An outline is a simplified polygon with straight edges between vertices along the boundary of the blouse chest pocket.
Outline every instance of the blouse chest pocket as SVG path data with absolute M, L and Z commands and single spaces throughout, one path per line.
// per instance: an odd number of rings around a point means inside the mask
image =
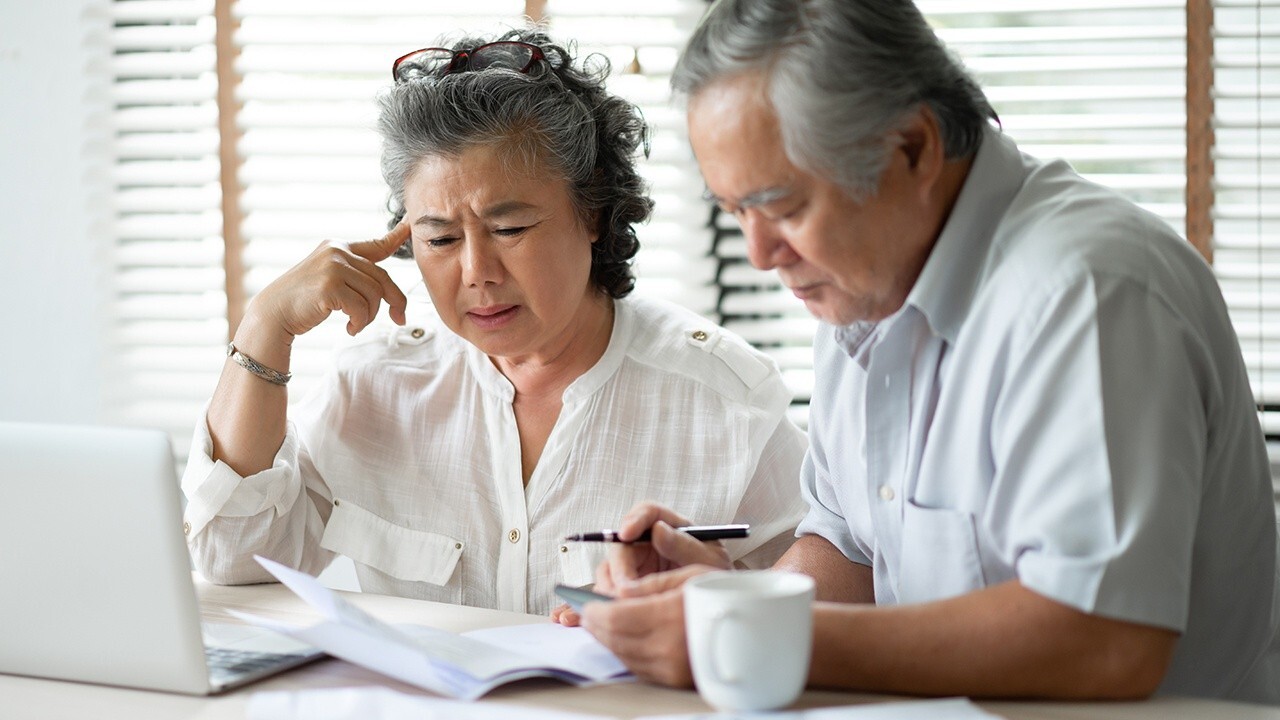
M 460 541 L 441 534 L 415 530 L 395 524 L 346 500 L 335 499 L 333 509 L 321 541 L 321 547 L 347 556 L 357 563 L 363 564 L 401 581 L 420 582 L 442 587 L 449 584 L 464 549 Z
M 926 508 L 909 501 L 904 508 L 900 565 L 898 575 L 898 601 L 904 603 L 928 602 L 956 596 L 985 587 L 974 518 L 970 513 L 955 510 Z
M 603 547 L 604 543 L 567 543 L 559 546 L 560 574 L 560 583 L 572 587 L 581 587 L 594 583 L 596 568 L 605 556 L 607 548 Z

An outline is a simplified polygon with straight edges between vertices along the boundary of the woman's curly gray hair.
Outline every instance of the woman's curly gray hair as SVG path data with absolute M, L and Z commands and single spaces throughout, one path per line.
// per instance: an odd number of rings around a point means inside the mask
M 599 235 L 592 247 L 591 280 L 613 299 L 626 296 L 635 286 L 631 263 L 639 248 L 634 225 L 649 218 L 653 204 L 634 164 L 638 148 L 648 153 L 648 129 L 637 107 L 603 89 L 610 65 L 602 56 L 592 69 L 576 64 L 568 49 L 553 43 L 545 34 L 533 29 L 516 29 L 493 38 L 464 38 L 451 45 L 455 51 L 497 41 L 517 41 L 539 46 L 546 57 L 524 73 L 494 67 L 437 76 L 413 67 L 411 58 L 401 70 L 403 78 L 379 99 L 383 175 L 390 189 L 389 208 L 392 212 L 391 228 L 403 218 L 405 183 L 421 159 L 431 156 L 457 157 L 468 148 L 480 145 L 500 145 L 515 152 L 518 158 L 566 179 L 579 217 Z M 396 255 L 412 257 L 411 243 L 407 243 Z

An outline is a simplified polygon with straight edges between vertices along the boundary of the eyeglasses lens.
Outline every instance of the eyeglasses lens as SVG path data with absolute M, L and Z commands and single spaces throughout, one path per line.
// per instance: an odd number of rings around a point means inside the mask
M 468 69 L 478 71 L 491 67 L 506 68 L 524 72 L 532 61 L 533 51 L 529 45 L 511 42 L 500 42 L 487 44 L 475 49 L 469 59 Z
M 452 51 L 440 48 L 433 48 L 420 51 L 408 57 L 401 61 L 400 66 L 412 67 L 420 74 L 433 75 L 448 67 L 453 61 L 455 55 Z

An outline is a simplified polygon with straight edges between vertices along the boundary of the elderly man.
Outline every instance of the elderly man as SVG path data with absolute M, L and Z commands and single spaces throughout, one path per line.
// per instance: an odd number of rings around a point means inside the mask
M 910 0 L 722 0 L 712 7 L 681 57 L 673 84 L 688 95 L 690 139 L 711 194 L 742 223 L 753 265 L 773 270 L 823 323 L 815 344 L 816 378 L 808 453 L 800 481 L 810 508 L 793 547 L 775 566 L 814 575 L 818 588 L 810 684 L 903 693 L 1058 698 L 1137 698 L 1158 692 L 1280 703 L 1280 592 L 1277 588 L 1277 530 L 1267 458 L 1240 349 L 1214 278 L 1205 262 L 1161 221 L 1059 163 L 1026 157 L 998 130 L 982 90 L 945 50 Z M 624 538 L 652 526 L 654 542 L 621 549 L 600 569 L 598 586 L 620 600 L 586 605 L 582 622 L 644 678 L 674 685 L 690 684 L 679 584 L 708 565 L 726 566 L 723 551 L 669 530 L 684 519 L 647 504 L 623 520 Z

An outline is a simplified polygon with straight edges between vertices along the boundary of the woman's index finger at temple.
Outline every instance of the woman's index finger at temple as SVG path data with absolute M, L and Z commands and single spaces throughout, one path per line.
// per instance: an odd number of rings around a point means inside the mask
M 352 243 L 349 247 L 352 252 L 373 262 L 379 262 L 392 256 L 410 237 L 410 227 L 406 222 L 401 222 L 380 239 Z

